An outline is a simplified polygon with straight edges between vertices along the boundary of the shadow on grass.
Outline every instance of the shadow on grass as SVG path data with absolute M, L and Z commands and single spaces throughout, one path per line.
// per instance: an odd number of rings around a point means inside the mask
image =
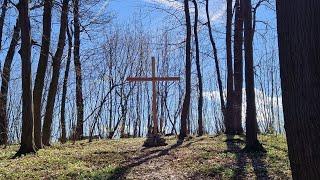
M 247 155 L 251 159 L 253 168 L 254 168 L 254 172 L 258 180 L 259 179 L 269 179 L 269 175 L 268 172 L 267 167 L 264 161 L 265 157 L 265 154 L 263 153 L 251 153 Z
M 201 138 L 198 138 L 194 140 L 189 142 L 183 146 L 183 147 L 187 148 L 191 146 L 193 144 L 204 140 L 206 138 L 203 137 L 199 137 Z
M 160 156 L 168 155 L 170 151 L 177 148 L 182 145 L 183 141 L 177 141 L 177 143 L 173 145 L 172 145 L 165 149 L 153 150 L 136 158 L 133 158 L 129 164 L 119 167 L 118 167 L 113 171 L 111 175 L 109 175 L 107 179 L 111 180 L 118 179 L 125 179 L 126 176 L 132 168 L 140 165 L 152 159 L 162 157 Z
M 227 151 L 236 155 L 236 167 L 233 171 L 233 175 L 232 179 L 245 179 L 246 170 L 247 160 L 246 154 L 241 152 L 241 148 L 239 144 L 240 143 L 242 143 L 242 141 L 235 140 L 237 141 L 230 140 L 234 138 L 232 137 L 228 137 L 226 141 L 227 147 Z
M 246 168 L 249 158 L 252 162 L 252 165 L 257 179 L 269 179 L 269 177 L 267 167 L 264 161 L 265 155 L 264 153 L 244 153 L 240 147 L 240 143 L 244 143 L 241 141 L 233 141 L 233 136 L 230 136 L 226 139 L 230 139 L 226 141 L 227 145 L 227 151 L 235 154 L 236 156 L 236 167 L 233 171 L 233 175 L 232 179 L 246 179 Z

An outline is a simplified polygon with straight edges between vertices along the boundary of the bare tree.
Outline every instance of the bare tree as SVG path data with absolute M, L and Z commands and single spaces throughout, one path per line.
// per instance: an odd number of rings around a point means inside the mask
M 76 94 L 77 114 L 77 123 L 75 131 L 75 136 L 76 140 L 78 140 L 82 139 L 83 133 L 84 113 L 84 106 L 82 88 L 82 71 L 80 57 L 80 29 L 79 8 L 79 0 L 73 0 L 73 5 L 74 25 L 74 62 L 76 77 Z
M 44 2 L 43 19 L 43 27 L 42 40 L 41 49 L 38 66 L 36 75 L 34 88 L 33 92 L 34 104 L 33 103 L 34 111 L 34 134 L 35 144 L 38 149 L 42 149 L 41 128 L 42 97 L 43 95 L 44 83 L 45 75 L 47 67 L 48 62 L 49 52 L 51 40 L 51 32 L 52 10 L 52 0 L 45 0 Z
M 226 106 L 225 123 L 225 133 L 228 134 L 235 134 L 233 119 L 233 108 L 234 94 L 233 96 L 234 90 L 233 76 L 233 72 L 232 51 L 232 19 L 233 15 L 232 10 L 233 12 L 232 4 L 232 0 L 227 0 L 227 9 L 226 30 L 226 46 L 227 74 L 227 102 Z
M 20 32 L 19 19 L 17 19 L 15 27 L 14 27 L 12 39 L 5 60 L 2 75 L 2 80 L 0 98 L 0 144 L 3 145 L 7 144 L 8 138 L 8 119 L 7 114 L 8 94 L 9 84 L 11 71 L 11 67 L 16 48 L 17 45 L 20 38 Z
M 20 0 L 17 6 L 19 10 L 19 17 L 20 27 L 23 27 L 23 31 L 21 31 L 21 48 L 19 52 L 21 57 L 22 63 L 22 106 L 23 104 L 22 111 L 22 130 L 20 147 L 15 156 L 16 157 L 29 153 L 33 153 L 36 151 L 34 142 L 33 129 L 34 128 L 33 123 L 33 106 L 32 108 L 33 102 L 32 93 L 31 86 L 32 88 L 31 69 L 31 30 L 29 14 L 29 0 Z
M 59 38 L 56 52 L 53 58 L 52 67 L 53 65 L 53 71 L 47 100 L 46 111 L 43 126 L 43 132 L 42 141 L 44 145 L 48 146 L 50 145 L 51 129 L 52 122 L 53 116 L 53 111 L 55 103 L 56 95 L 58 87 L 58 84 L 60 72 L 61 61 L 64 49 L 65 44 L 67 27 L 68 19 L 68 6 L 69 0 L 63 0 L 62 8 L 61 12 L 60 27 Z
M 243 4 L 244 18 L 244 38 L 245 60 L 245 73 L 246 95 L 246 100 L 247 104 L 246 115 L 246 146 L 243 150 L 250 151 L 266 151 L 260 143 L 257 137 L 257 128 L 258 130 L 257 123 L 256 111 L 255 98 L 254 78 L 253 55 L 253 32 L 252 19 L 252 15 L 251 8 L 252 10 L 251 0 L 244 0 Z
M 243 133 L 242 122 L 242 100 L 243 78 L 243 13 L 242 8 L 243 10 L 242 3 L 239 3 L 243 1 L 244 0 L 236 0 L 235 5 L 235 25 L 234 32 L 234 120 L 233 120 L 236 135 L 237 134 L 241 134 Z
M 6 12 L 8 8 L 8 0 L 4 0 L 1 8 L 0 24 L 0 50 L 2 50 L 2 38 L 4 23 L 6 15 Z
M 186 84 L 185 91 L 185 95 L 182 109 L 181 118 L 181 123 L 179 139 L 184 139 L 187 135 L 187 120 L 189 117 L 190 104 L 191 84 L 191 23 L 189 5 L 189 0 L 184 0 L 184 8 L 186 23 L 186 30 L 187 28 L 186 35 L 186 50 L 185 54 L 186 58 L 185 73 L 185 80 Z
M 213 51 L 214 56 L 215 66 L 217 77 L 219 91 L 220 99 L 221 109 L 223 116 L 224 119 L 225 117 L 225 113 L 226 111 L 224 97 L 223 92 L 222 79 L 221 81 L 220 69 L 218 55 L 215 41 L 214 40 L 212 32 L 211 24 L 209 12 L 209 0 L 206 0 L 206 9 L 207 25 L 209 33 L 209 36 Z
M 204 127 L 203 126 L 203 91 L 202 76 L 201 72 L 200 55 L 199 41 L 198 34 L 198 24 L 199 16 L 198 9 L 198 5 L 196 0 L 193 0 L 193 2 L 195 9 L 194 32 L 196 47 L 196 65 L 197 71 L 199 95 L 198 100 L 198 135 L 201 136 L 202 136 L 204 132 L 203 131 Z
M 62 93 L 61 102 L 61 115 L 60 119 L 61 129 L 61 135 L 60 139 L 61 143 L 65 143 L 66 141 L 66 130 L 65 115 L 66 101 L 67 95 L 68 81 L 70 66 L 71 62 L 72 46 L 73 48 L 72 41 L 72 36 L 70 31 L 68 27 L 67 27 L 68 45 L 68 53 L 67 58 L 65 71 L 64 76 Z

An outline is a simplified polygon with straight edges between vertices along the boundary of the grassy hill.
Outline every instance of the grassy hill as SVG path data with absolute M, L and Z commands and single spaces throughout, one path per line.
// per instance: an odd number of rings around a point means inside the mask
M 14 154 L 18 147 L 12 146 L 0 150 L 0 179 L 176 179 L 226 179 L 235 178 L 252 179 L 257 178 L 262 179 L 266 178 L 277 179 L 290 179 L 291 175 L 287 154 L 286 139 L 282 136 L 267 135 L 259 137 L 264 146 L 268 152 L 267 154 L 246 154 L 239 152 L 244 145 L 243 141 L 239 140 L 235 142 L 225 142 L 226 136 L 213 137 L 209 136 L 192 138 L 181 143 L 177 143 L 175 137 L 171 137 L 167 138 L 167 146 L 155 148 L 142 148 L 143 138 L 136 139 L 102 140 L 89 143 L 85 141 L 78 142 L 74 145 L 70 143 L 63 145 L 58 144 L 48 148 L 38 151 L 37 155 L 30 155 L 16 159 L 10 159 Z

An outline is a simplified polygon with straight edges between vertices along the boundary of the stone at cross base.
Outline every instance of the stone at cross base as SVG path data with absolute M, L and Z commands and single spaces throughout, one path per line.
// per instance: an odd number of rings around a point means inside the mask
M 155 59 L 156 58 L 152 57 L 152 77 L 129 77 L 128 76 L 127 81 L 131 82 L 135 82 L 139 81 L 142 82 L 151 81 L 152 83 L 152 111 L 153 127 L 151 132 L 152 133 L 148 132 L 146 141 L 145 142 L 143 146 L 146 147 L 155 147 L 168 145 L 165 142 L 165 140 L 158 131 L 158 126 L 157 107 L 157 88 L 156 83 L 159 81 L 178 81 L 181 79 L 178 77 L 157 77 L 156 74 L 156 64 Z
M 167 144 L 165 138 L 159 133 L 158 132 L 154 133 L 153 131 L 154 127 L 153 129 L 152 127 L 151 132 L 148 132 L 147 137 L 147 138 L 144 143 L 143 146 L 144 147 L 153 147 L 166 146 Z

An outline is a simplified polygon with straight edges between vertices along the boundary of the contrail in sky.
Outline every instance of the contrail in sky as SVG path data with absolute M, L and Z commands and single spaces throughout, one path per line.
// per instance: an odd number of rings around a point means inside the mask
M 145 2 L 150 3 L 157 4 L 171 8 L 179 10 L 183 10 L 183 3 L 180 2 L 175 0 L 144 0 Z M 218 1 L 220 2 L 216 2 L 213 4 L 219 5 L 219 8 L 211 8 L 215 10 L 215 12 L 214 13 L 210 13 L 210 20 L 212 21 L 216 21 L 218 20 L 225 14 L 226 10 L 226 2 L 222 2 Z M 206 15 L 205 12 L 204 7 L 200 7 L 199 15 L 202 20 L 206 19 Z

